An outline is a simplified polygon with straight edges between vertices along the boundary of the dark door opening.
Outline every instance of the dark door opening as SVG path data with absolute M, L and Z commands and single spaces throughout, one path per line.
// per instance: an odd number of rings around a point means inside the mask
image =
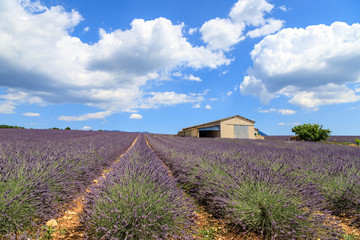
M 199 137 L 202 138 L 206 137 L 209 138 L 213 138 L 220 137 L 220 126 L 212 126 L 214 127 L 200 128 L 199 131 Z
M 216 130 L 207 130 L 203 131 L 199 131 L 199 137 L 202 138 L 213 138 L 220 137 L 220 131 Z

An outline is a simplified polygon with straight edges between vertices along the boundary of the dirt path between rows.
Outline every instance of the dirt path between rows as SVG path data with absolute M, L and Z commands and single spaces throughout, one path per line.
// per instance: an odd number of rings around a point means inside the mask
M 53 219 L 47 222 L 47 226 L 52 225 L 53 230 L 51 232 L 51 237 L 56 240 L 61 239 L 75 239 L 79 240 L 84 238 L 84 230 L 80 222 L 79 215 L 83 211 L 83 207 L 85 199 L 83 193 L 83 195 L 73 200 L 74 206 L 65 211 L 64 215 L 59 218 L 55 220 Z M 98 184 L 99 181 L 106 176 L 106 173 L 108 173 L 112 170 L 112 166 L 108 168 L 103 170 L 102 175 L 92 181 L 94 182 L 84 191 L 89 192 L 89 188 L 94 185 Z M 120 155 L 112 165 L 113 166 L 119 162 L 122 158 L 134 145 L 139 137 L 136 138 L 130 147 L 121 155 Z

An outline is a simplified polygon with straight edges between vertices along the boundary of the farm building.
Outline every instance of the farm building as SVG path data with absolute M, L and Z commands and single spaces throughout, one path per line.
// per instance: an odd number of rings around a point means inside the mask
M 255 122 L 249 119 L 237 115 L 231 117 L 218 120 L 210 122 L 197 125 L 191 127 L 183 128 L 182 131 L 178 132 L 178 136 L 189 137 L 214 137 L 227 138 L 250 139 L 264 139 L 264 137 L 259 134 L 257 129 L 253 126 Z

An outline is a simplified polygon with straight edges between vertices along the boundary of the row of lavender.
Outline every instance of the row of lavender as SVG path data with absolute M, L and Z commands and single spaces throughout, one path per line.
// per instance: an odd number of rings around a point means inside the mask
M 356 139 L 360 139 L 360 136 L 339 136 L 333 135 L 335 136 L 330 136 L 326 141 L 326 142 L 341 143 L 347 143 L 356 144 Z M 292 136 L 290 135 L 283 135 L 273 136 L 269 135 L 271 136 L 265 136 L 265 139 L 268 140 L 273 140 L 288 141 L 290 140 Z
M 93 179 L 100 175 L 102 170 L 110 166 L 120 154 L 126 151 L 134 140 L 137 134 L 133 133 L 107 132 L 66 131 L 44 130 L 12 130 L 0 130 L 0 236 L 19 236 L 28 232 L 36 232 L 36 227 L 47 220 L 58 217 L 68 206 L 77 195 L 83 192 Z
M 175 180 L 169 176 L 169 173 L 161 161 L 147 145 L 144 135 L 139 135 L 138 139 L 134 146 L 127 152 L 98 185 L 92 187 L 86 197 L 86 201 L 83 214 L 81 216 L 81 220 L 86 229 L 87 238 L 95 239 L 192 239 L 191 232 L 191 205 L 185 200 L 181 190 L 178 188 Z
M 246 141 L 219 139 L 196 139 L 149 135 L 149 142 L 153 148 L 171 169 L 178 180 L 195 198 L 217 217 L 221 217 L 238 231 L 250 231 L 255 232 L 267 238 L 290 239 L 339 239 L 341 234 L 335 222 L 329 222 L 325 214 L 350 215 L 354 220 L 354 224 L 359 224 L 360 202 L 360 152 L 358 148 L 317 143 L 269 141 Z

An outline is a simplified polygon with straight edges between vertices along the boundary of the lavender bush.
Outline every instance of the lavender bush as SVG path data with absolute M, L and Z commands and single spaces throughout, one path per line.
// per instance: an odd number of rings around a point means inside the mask
M 79 194 L 99 175 L 104 168 L 109 166 L 123 152 L 129 147 L 136 137 L 134 133 L 95 132 L 39 130 L 8 130 L 0 129 L 0 236 L 21 235 L 26 231 L 36 231 L 35 227 L 47 220 L 57 217 L 72 201 Z
M 145 140 L 142 134 L 132 149 L 126 153 L 121 160 L 98 186 L 92 188 L 86 198 L 85 210 L 81 218 L 87 230 L 88 237 L 98 239 L 164 239 L 168 238 L 177 239 L 192 239 L 190 232 L 190 227 L 192 224 L 190 221 L 192 207 L 185 201 L 182 192 L 177 186 L 175 180 L 170 177 L 168 172 L 161 162 L 146 144 Z
M 311 239 L 315 238 L 326 239 L 339 239 L 341 234 L 335 222 L 331 223 L 324 216 L 325 212 L 340 215 L 349 214 L 355 218 L 359 213 L 359 185 L 360 153 L 358 149 L 352 147 L 313 143 L 274 141 L 262 141 L 219 139 L 172 138 L 164 136 L 149 137 L 150 144 L 172 170 L 175 176 L 195 198 L 217 217 L 221 217 L 236 229 L 256 232 L 266 238 L 287 239 Z

